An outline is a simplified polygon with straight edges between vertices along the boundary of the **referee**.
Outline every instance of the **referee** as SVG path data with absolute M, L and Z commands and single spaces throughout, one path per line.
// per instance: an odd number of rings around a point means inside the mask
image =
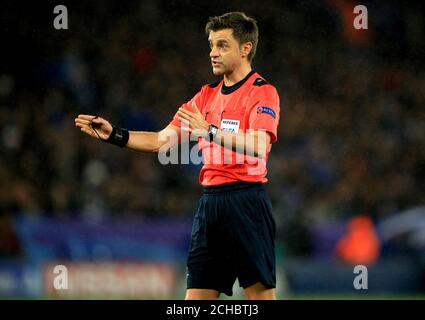
M 130 131 L 115 126 L 101 117 L 90 115 L 79 115 L 75 120 L 75 124 L 83 132 L 93 137 L 121 147 L 146 152 L 162 152 L 171 147 L 172 136 L 180 139 L 185 130 L 197 138 L 204 162 L 199 179 L 204 191 L 194 218 L 190 248 L 187 261 L 187 284 L 186 299 L 217 299 L 221 293 L 231 296 L 234 282 L 238 280 L 248 299 L 276 299 L 275 224 L 270 200 L 263 187 L 267 180 L 266 164 L 272 144 L 276 142 L 280 110 L 279 96 L 275 88 L 251 68 L 258 41 L 258 28 L 255 20 L 239 12 L 233 12 L 210 18 L 205 28 L 210 46 L 210 55 L 213 74 L 222 78 L 218 82 L 206 85 L 189 101 L 181 106 L 168 126 L 159 132 Z

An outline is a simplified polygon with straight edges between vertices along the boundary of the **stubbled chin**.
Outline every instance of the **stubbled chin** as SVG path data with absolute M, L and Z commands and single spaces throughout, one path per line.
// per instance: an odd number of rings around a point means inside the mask
M 217 68 L 213 68 L 213 70 L 212 70 L 214 75 L 219 76 L 223 75 L 224 73 L 222 69 Z

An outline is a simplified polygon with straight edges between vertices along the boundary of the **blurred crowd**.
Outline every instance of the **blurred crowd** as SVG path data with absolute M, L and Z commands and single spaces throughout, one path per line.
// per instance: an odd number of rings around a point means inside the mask
M 209 62 L 209 50 L 204 28 L 207 17 L 230 11 L 244 11 L 258 20 L 260 31 L 260 41 L 253 67 L 279 90 L 281 101 L 281 120 L 278 131 L 279 137 L 271 152 L 268 164 L 268 190 L 271 195 L 282 241 L 291 240 L 293 254 L 308 251 L 308 227 L 332 219 L 344 219 L 361 213 L 377 220 L 407 208 L 423 204 L 425 197 L 425 77 L 423 61 L 425 46 L 423 10 L 394 1 L 369 4 L 369 30 L 359 30 L 360 39 L 343 32 L 346 24 L 340 1 L 298 1 L 285 4 L 272 0 L 265 7 L 239 1 L 227 2 L 110 1 L 71 2 L 68 6 L 69 30 L 55 30 L 52 25 L 54 8 L 46 7 L 47 12 L 22 12 L 12 5 L 10 16 L 21 15 L 15 33 L 8 32 L 5 39 L 10 41 L 0 73 L 0 207 L 2 226 L 15 214 L 55 216 L 59 217 L 78 216 L 94 220 L 110 216 L 173 216 L 192 217 L 201 191 L 198 181 L 199 165 L 161 165 L 155 155 L 121 150 L 87 137 L 74 127 L 74 118 L 80 113 L 100 115 L 115 124 L 133 130 L 160 130 L 168 124 L 179 106 L 190 99 L 204 84 L 215 81 Z M 0 241 L 3 253 L 18 250 L 13 241 Z

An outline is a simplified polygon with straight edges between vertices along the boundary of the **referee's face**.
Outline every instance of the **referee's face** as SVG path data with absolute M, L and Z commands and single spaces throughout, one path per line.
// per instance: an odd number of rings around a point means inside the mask
M 210 49 L 211 49 L 210 54 L 211 62 L 214 75 L 220 76 L 226 74 L 230 74 L 236 69 L 240 66 L 243 60 L 243 56 L 241 51 L 241 47 L 237 40 L 233 36 L 233 29 L 223 29 L 216 31 L 210 31 L 209 37 Z

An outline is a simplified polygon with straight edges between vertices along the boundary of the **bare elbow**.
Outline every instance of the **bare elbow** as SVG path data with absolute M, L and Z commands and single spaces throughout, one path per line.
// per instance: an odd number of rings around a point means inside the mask
M 167 128 L 157 133 L 158 134 L 156 144 L 154 152 L 164 154 L 166 153 L 179 143 L 179 136 L 178 132 L 173 129 L 167 129 Z
M 170 149 L 167 145 L 166 141 L 162 141 L 160 139 L 153 149 L 153 152 L 156 153 L 165 153 Z

